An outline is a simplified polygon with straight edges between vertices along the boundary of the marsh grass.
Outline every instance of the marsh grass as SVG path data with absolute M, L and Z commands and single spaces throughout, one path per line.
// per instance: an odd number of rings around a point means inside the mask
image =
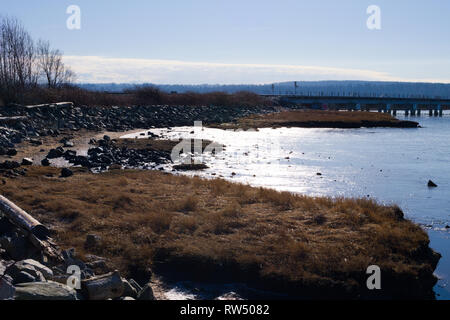
M 386 113 L 362 112 L 310 110 L 296 110 L 294 111 L 285 111 L 267 114 L 260 114 L 252 115 L 238 119 L 232 123 L 214 124 L 209 126 L 224 129 L 245 129 L 291 127 L 318 127 L 343 128 L 347 127 L 351 128 L 365 126 L 396 126 L 401 123 L 405 123 Z
M 30 167 L 27 176 L 13 179 L 5 178 L 6 184 L 0 186 L 0 192 L 56 231 L 56 238 L 62 247 L 74 247 L 81 256 L 90 253 L 107 257 L 112 265 L 126 273 L 151 266 L 160 269 L 181 264 L 184 272 L 200 273 L 207 265 L 218 269 L 233 265 L 234 275 L 251 271 L 251 275 L 269 279 L 282 279 L 282 283 L 291 282 L 313 283 L 327 281 L 353 286 L 359 281 L 368 265 L 377 264 L 384 270 L 391 270 L 403 277 L 417 279 L 426 268 L 431 268 L 429 259 L 424 254 L 429 242 L 427 234 L 418 226 L 402 218 L 398 207 L 381 205 L 370 199 L 316 198 L 261 188 L 254 188 L 221 180 L 208 180 L 172 175 L 154 171 L 114 171 L 95 175 L 75 169 L 75 175 L 66 179 L 60 179 L 55 168 Z M 92 253 L 83 248 L 86 234 L 99 234 L 102 238 L 101 244 Z M 46 177 L 51 172 L 54 178 Z

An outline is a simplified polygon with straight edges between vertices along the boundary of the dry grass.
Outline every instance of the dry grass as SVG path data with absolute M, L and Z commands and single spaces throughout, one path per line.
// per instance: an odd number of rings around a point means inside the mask
M 234 123 L 229 123 L 214 125 L 212 126 L 224 129 L 236 129 L 240 128 L 245 129 L 253 128 L 278 127 L 319 127 L 342 128 L 355 128 L 365 126 L 414 126 L 414 123 L 409 121 L 401 121 L 385 113 L 338 111 L 304 110 L 297 110 L 295 111 L 286 111 L 275 113 L 259 115 L 253 115 L 239 119 Z
M 74 86 L 67 85 L 61 88 L 52 89 L 40 87 L 36 87 L 32 89 L 21 90 L 14 101 L 9 101 L 4 97 L 5 102 L 18 102 L 26 104 L 36 104 L 51 103 L 63 101 L 71 101 L 76 105 L 85 105 L 94 107 L 101 106 L 111 106 L 158 105 L 183 105 L 198 106 L 213 105 L 227 107 L 248 107 L 274 105 L 270 99 L 262 97 L 257 94 L 243 91 L 230 94 L 223 92 L 199 93 L 192 92 L 180 93 L 168 93 L 151 86 L 137 87 L 132 90 L 128 90 L 123 93 L 113 93 L 93 91 L 88 90 Z
M 365 285 L 367 265 L 378 264 L 386 274 L 393 273 L 404 279 L 417 279 L 431 269 L 429 256 L 425 255 L 429 241 L 427 234 L 418 226 L 403 218 L 399 208 L 380 205 L 371 200 L 314 198 L 232 183 L 221 180 L 207 180 L 177 176 L 151 171 L 115 171 L 98 175 L 77 171 L 72 178 L 59 179 L 57 169 L 51 168 L 31 167 L 26 177 L 5 180 L 6 184 L 0 186 L 1 193 L 56 230 L 56 237 L 62 247 L 75 247 L 81 255 L 91 253 L 107 257 L 115 267 L 125 272 L 151 265 L 159 270 L 172 268 L 216 280 L 217 273 L 204 272 L 231 268 L 234 279 L 255 277 L 281 283 L 302 283 L 303 287 L 318 285 L 357 288 Z M 87 234 L 99 234 L 102 238 L 101 246 L 88 253 L 83 245 Z M 46 177 L 50 172 L 55 178 Z

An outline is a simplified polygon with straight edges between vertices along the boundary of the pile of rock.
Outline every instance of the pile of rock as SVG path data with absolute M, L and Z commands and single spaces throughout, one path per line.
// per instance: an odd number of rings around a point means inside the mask
M 50 165 L 50 159 L 63 158 L 73 165 L 88 168 L 94 171 L 104 171 L 111 167 L 115 166 L 119 168 L 154 168 L 159 165 L 166 164 L 171 162 L 171 156 L 169 152 L 151 149 L 136 149 L 124 147 L 118 147 L 115 140 L 111 140 L 107 135 L 102 139 L 94 143 L 98 146 L 89 149 L 87 156 L 78 155 L 76 151 L 72 150 L 65 150 L 62 146 L 50 150 L 46 157 L 41 163 L 44 167 Z
M 21 164 L 19 162 L 6 160 L 5 162 L 0 163 L 0 175 L 7 177 L 11 177 L 22 176 L 26 174 L 27 170 L 26 168 L 21 168 Z
M 0 300 L 109 300 L 154 300 L 153 292 L 149 283 L 142 286 L 132 279 L 123 279 L 118 271 L 108 272 L 108 266 L 106 260 L 95 256 L 89 256 L 90 262 L 86 263 L 76 258 L 74 250 L 58 251 L 59 259 L 50 258 L 45 251 L 30 240 L 29 234 L 14 224 L 0 213 Z M 95 245 L 95 241 L 100 241 L 98 237 L 89 235 L 86 242 L 87 246 Z M 93 270 L 106 270 L 103 274 L 97 276 Z
M 98 131 L 124 131 L 141 128 L 184 126 L 193 125 L 194 121 L 202 121 L 206 123 L 216 123 L 229 122 L 241 117 L 257 113 L 265 113 L 277 111 L 276 107 L 269 107 L 265 106 L 257 107 L 188 106 L 161 106 L 105 107 L 92 107 L 84 106 L 74 107 L 72 103 L 55 104 L 35 106 L 26 106 L 14 105 L 3 107 L 0 112 L 0 135 L 0 147 L 13 148 L 16 143 L 20 143 L 27 137 L 58 135 L 60 129 L 78 130 L 83 129 Z

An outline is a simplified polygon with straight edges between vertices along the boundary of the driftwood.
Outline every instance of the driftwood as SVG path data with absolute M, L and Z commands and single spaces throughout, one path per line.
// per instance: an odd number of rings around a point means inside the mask
M 42 224 L 12 202 L 6 198 L 0 195 L 0 209 L 7 217 L 13 223 L 29 232 L 35 236 L 39 239 L 46 239 L 49 235 L 49 230 Z
M 25 106 L 25 109 L 29 109 L 44 108 L 56 108 L 61 107 L 59 108 L 69 107 L 73 107 L 73 103 L 71 102 L 58 102 L 60 103 L 47 104 L 35 105 Z
M 30 215 L 6 198 L 0 195 L 0 211 L 2 211 L 8 220 L 27 234 L 30 241 L 33 246 L 40 250 L 45 257 L 53 262 L 57 263 L 63 261 L 61 253 L 57 246 L 49 236 L 50 233 L 47 227 L 46 227 Z
M 27 119 L 29 119 L 25 116 L 14 116 L 12 117 L 0 117 L 0 124 L 15 124 L 17 122 L 23 121 Z

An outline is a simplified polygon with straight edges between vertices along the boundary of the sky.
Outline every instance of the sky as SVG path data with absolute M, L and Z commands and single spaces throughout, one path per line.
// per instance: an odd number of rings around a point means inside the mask
M 19 18 L 35 39 L 45 39 L 65 53 L 65 63 L 75 71 L 79 82 L 149 82 L 163 84 L 195 84 L 266 83 L 286 81 L 329 80 L 370 80 L 439 82 L 450 83 L 450 1 L 446 0 L 313 0 L 127 0 L 68 0 L 0 0 L 0 14 Z M 67 7 L 75 4 L 81 9 L 80 29 L 71 30 L 67 29 Z M 366 24 L 370 16 L 366 10 L 371 4 L 380 8 L 380 29 L 369 29 Z

